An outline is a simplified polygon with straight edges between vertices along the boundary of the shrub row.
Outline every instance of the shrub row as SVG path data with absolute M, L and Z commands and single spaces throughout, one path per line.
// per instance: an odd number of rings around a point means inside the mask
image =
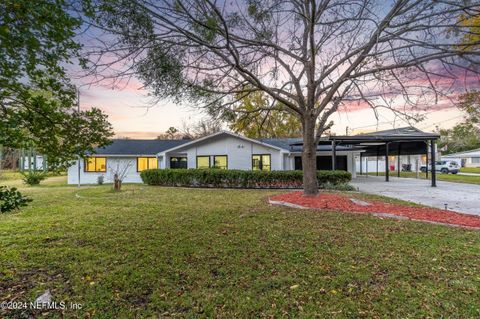
M 141 171 L 141 177 L 143 182 L 149 185 L 166 186 L 195 187 L 214 187 L 237 188 L 302 188 L 303 171 L 269 171 L 271 172 L 259 171 L 229 170 L 213 169 L 152 169 Z M 351 173 L 344 171 L 317 171 L 317 177 L 318 183 L 321 188 L 331 185 L 340 185 L 348 183 L 351 179 Z

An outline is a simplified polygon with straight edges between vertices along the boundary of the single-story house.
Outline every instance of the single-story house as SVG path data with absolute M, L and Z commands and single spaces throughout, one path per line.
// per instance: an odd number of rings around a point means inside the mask
M 274 170 L 302 170 L 301 154 L 303 146 L 302 138 L 270 138 L 254 139 L 230 132 L 222 131 L 204 137 L 192 140 L 148 140 L 116 139 L 108 146 L 96 149 L 93 155 L 74 162 L 68 169 L 68 184 L 95 184 L 102 175 L 105 182 L 111 182 L 115 173 L 124 176 L 123 181 L 127 183 L 141 183 L 140 172 L 145 169 L 208 168 L 269 171 Z M 426 133 L 410 127 L 352 136 L 332 136 L 323 138 L 317 146 L 317 170 L 346 170 L 356 179 L 358 157 L 362 163 L 362 156 L 381 158 L 390 166 L 389 157 L 394 156 L 427 154 L 430 146 L 434 148 L 434 143 L 439 136 L 432 133 Z M 432 174 L 432 185 L 433 187 L 435 174 Z M 433 155 L 430 160 L 436 160 Z M 388 181 L 388 173 L 385 180 Z
M 455 153 L 441 156 L 442 160 L 448 160 L 455 161 L 462 167 L 480 167 L 480 149 L 476 149 L 468 151 Z
M 301 156 L 302 147 L 300 138 L 270 139 L 253 139 L 226 131 L 222 131 L 208 136 L 193 140 L 149 140 L 115 139 L 110 145 L 95 150 L 95 154 L 75 162 L 68 168 L 68 184 L 77 184 L 80 180 L 80 184 L 95 184 L 100 176 L 104 176 L 105 182 L 112 182 L 115 172 L 125 174 L 124 183 L 142 183 L 140 176 L 141 170 L 156 168 L 162 169 L 169 168 L 210 168 L 248 170 L 287 170 L 302 169 Z M 361 150 L 346 146 L 337 146 L 336 151 L 336 168 L 346 170 L 355 175 L 355 156 L 359 155 Z M 317 145 L 317 169 L 332 169 L 331 145 Z

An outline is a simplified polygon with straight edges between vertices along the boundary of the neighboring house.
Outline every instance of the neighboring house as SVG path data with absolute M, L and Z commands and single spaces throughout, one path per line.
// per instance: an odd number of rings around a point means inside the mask
M 26 156 L 20 157 L 20 170 L 27 171 L 31 170 L 35 171 L 46 170 L 47 168 L 47 163 L 43 155 L 32 155 L 30 156 Z
M 454 153 L 446 155 L 442 155 L 441 158 L 443 160 L 450 160 L 455 161 L 462 167 L 480 167 L 480 149 L 475 149 L 469 151 Z
M 193 140 L 113 140 L 112 144 L 95 150 L 95 154 L 90 157 L 76 161 L 68 170 L 68 184 L 77 184 L 80 176 L 80 184 L 92 184 L 97 183 L 98 177 L 103 175 L 106 182 L 112 182 L 115 171 L 125 171 L 124 183 L 141 183 L 140 172 L 145 169 L 160 168 L 210 168 L 248 170 L 287 170 L 302 169 L 301 157 L 302 143 L 300 138 L 274 139 L 251 139 L 234 133 L 222 131 L 205 137 Z M 361 150 L 346 146 L 336 146 L 336 168 L 349 171 L 355 177 L 355 156 L 359 155 Z M 332 145 L 317 145 L 317 169 L 332 169 Z

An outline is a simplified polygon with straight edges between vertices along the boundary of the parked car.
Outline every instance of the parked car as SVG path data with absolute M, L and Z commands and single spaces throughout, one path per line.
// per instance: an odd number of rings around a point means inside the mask
M 450 173 L 455 174 L 459 173 L 460 167 L 457 162 L 453 161 L 436 161 L 435 163 L 435 167 L 436 171 L 439 171 L 446 174 Z M 420 167 L 421 172 L 426 172 L 426 166 L 424 165 Z M 431 164 L 428 164 L 428 170 L 431 171 Z

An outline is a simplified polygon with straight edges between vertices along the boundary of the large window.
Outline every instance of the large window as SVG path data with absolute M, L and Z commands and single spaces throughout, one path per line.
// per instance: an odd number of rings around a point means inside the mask
M 206 169 L 210 168 L 210 156 L 197 156 L 197 169 Z
M 219 155 L 215 156 L 214 157 L 214 168 L 221 169 L 228 169 L 228 157 L 225 155 L 217 156 Z
M 187 167 L 187 157 L 171 157 L 170 160 L 170 168 L 173 169 L 181 169 L 179 168 L 186 169 Z
M 158 168 L 158 162 L 156 157 L 138 157 L 137 160 L 137 171 L 140 172 L 147 169 L 154 169 Z
M 86 159 L 85 157 L 84 170 L 86 172 L 106 172 L 106 158 L 104 157 L 87 157 Z
M 252 170 L 270 171 L 271 169 L 271 158 L 270 154 L 259 154 L 257 155 L 252 155 Z
M 471 163 L 479 164 L 480 162 L 480 157 L 472 157 L 471 161 L 473 162 Z

